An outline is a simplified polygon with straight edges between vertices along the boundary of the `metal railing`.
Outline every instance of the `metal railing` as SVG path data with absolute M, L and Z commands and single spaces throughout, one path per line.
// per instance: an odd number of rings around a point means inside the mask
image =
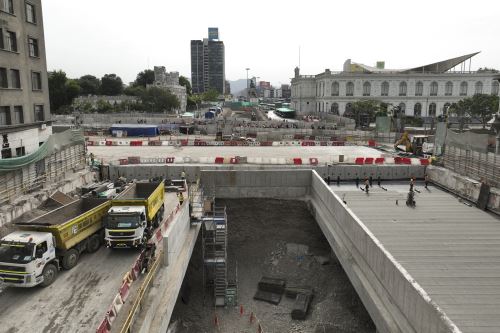
M 497 154 L 491 153 L 483 153 L 450 145 L 447 145 L 443 157 L 443 162 L 445 167 L 459 174 L 479 181 L 483 181 L 487 183 L 491 186 L 498 187 L 500 186 L 500 158 Z

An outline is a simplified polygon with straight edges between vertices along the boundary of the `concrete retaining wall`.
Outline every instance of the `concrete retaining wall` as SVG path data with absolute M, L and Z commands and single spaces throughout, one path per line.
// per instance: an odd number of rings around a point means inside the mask
M 340 176 L 342 182 L 346 180 L 353 181 L 357 176 L 361 179 L 371 176 L 376 179 L 379 175 L 382 180 L 407 180 L 411 177 L 423 178 L 425 171 L 425 167 L 414 165 L 346 165 L 318 166 L 304 165 L 300 166 L 290 165 L 252 165 L 248 164 L 232 165 L 195 164 L 193 165 L 166 165 L 127 165 L 123 166 L 113 165 L 109 166 L 110 178 L 115 179 L 121 176 L 131 179 L 146 179 L 154 177 L 163 177 L 169 179 L 173 179 L 180 178 L 181 171 L 185 171 L 187 177 L 189 181 L 196 181 L 201 175 L 201 170 L 229 170 L 246 171 L 269 170 L 316 170 L 321 177 L 327 177 L 329 174 L 333 182 L 338 176 Z
M 329 242 L 371 316 L 380 332 L 413 332 L 424 333 L 453 332 L 452 328 L 444 317 L 430 301 L 423 290 L 418 286 L 404 269 L 383 247 L 370 231 L 326 184 L 321 179 L 317 174 L 313 171 L 310 195 L 313 215 Z
M 454 193 L 455 193 L 473 202 L 477 202 L 480 193 L 481 183 L 473 179 L 466 177 L 444 168 L 433 166 L 428 166 L 427 173 L 432 181 Z M 495 213 L 500 214 L 500 189 L 496 188 L 491 188 L 487 208 Z

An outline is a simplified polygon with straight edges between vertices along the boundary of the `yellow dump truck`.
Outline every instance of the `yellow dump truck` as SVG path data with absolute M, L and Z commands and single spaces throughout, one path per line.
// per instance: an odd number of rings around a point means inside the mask
M 98 250 L 103 241 L 104 220 L 111 203 L 108 199 L 82 198 L 29 221 L 15 222 L 19 230 L 11 233 L 0 240 L 0 281 L 8 285 L 20 287 L 30 287 L 38 285 L 48 286 L 54 281 L 60 268 L 71 269 L 77 264 L 80 254 L 85 251 L 91 253 Z
M 108 212 L 105 231 L 105 238 L 106 246 L 113 248 L 122 247 L 138 247 L 146 243 L 152 235 L 163 219 L 164 213 L 164 205 L 165 187 L 163 182 L 137 182 L 132 184 L 111 201 L 111 207 Z

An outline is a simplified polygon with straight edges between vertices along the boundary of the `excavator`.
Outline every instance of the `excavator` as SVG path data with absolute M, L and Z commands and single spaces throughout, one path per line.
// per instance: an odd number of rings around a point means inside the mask
M 420 156 L 424 154 L 428 154 L 432 153 L 433 145 L 429 141 L 430 136 L 426 135 L 415 135 L 411 137 L 408 132 L 404 132 L 399 140 L 393 145 L 396 150 L 402 150 L 407 153 L 411 153 Z

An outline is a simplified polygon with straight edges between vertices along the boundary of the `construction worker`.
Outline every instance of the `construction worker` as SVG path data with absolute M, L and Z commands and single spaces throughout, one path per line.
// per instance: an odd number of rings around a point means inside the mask
M 94 164 L 94 160 L 95 158 L 93 153 L 91 152 L 90 154 L 91 166 L 95 165 Z
M 181 192 L 178 193 L 179 204 L 182 205 L 184 200 L 183 193 Z
M 365 178 L 364 184 L 365 186 L 365 192 L 368 193 L 369 191 L 370 183 L 368 179 L 369 178 Z
M 381 179 L 380 174 L 377 178 L 377 183 L 380 188 L 381 185 Z
M 337 176 L 337 186 L 340 186 L 340 176 Z
M 411 179 L 410 177 L 410 192 L 413 192 L 413 190 L 415 183 L 413 176 Z
M 359 188 L 359 177 L 356 177 L 355 183 L 356 181 L 356 187 Z
M 429 180 L 429 178 L 427 174 L 425 174 L 424 178 L 425 186 L 426 190 L 428 188 Z
M 331 178 L 329 174 L 327 177 L 327 183 L 329 186 L 331 182 Z
M 373 185 L 373 178 L 371 175 L 369 178 L 369 184 L 371 188 Z
M 181 172 L 181 179 L 184 180 L 185 180 L 186 176 L 186 174 L 184 170 Z

